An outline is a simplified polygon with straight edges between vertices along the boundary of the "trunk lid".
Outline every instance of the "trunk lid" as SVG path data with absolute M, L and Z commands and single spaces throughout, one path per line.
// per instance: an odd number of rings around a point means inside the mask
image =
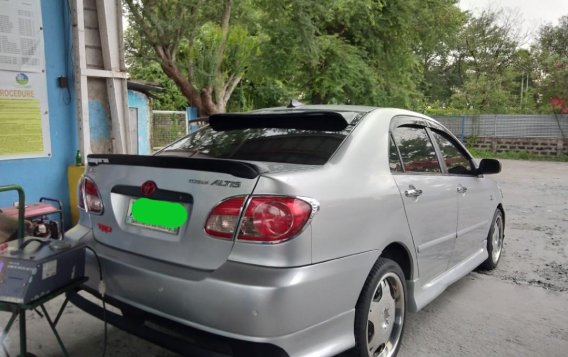
M 95 238 L 100 243 L 125 251 L 177 264 L 205 270 L 214 270 L 226 261 L 233 247 L 234 241 L 213 238 L 205 233 L 204 226 L 210 211 L 220 202 L 230 197 L 251 194 L 258 180 L 260 169 L 255 165 L 236 161 L 209 159 L 197 159 L 167 156 L 109 155 L 89 155 L 86 175 L 96 183 L 104 208 L 102 215 L 91 214 L 91 223 Z M 132 213 L 132 204 L 139 198 L 147 198 L 161 202 L 169 202 L 182 205 L 187 214 L 187 219 L 183 225 L 176 229 L 169 229 L 159 225 L 150 225 L 137 222 Z M 143 194 L 142 185 L 149 181 L 155 183 L 156 191 L 149 195 Z

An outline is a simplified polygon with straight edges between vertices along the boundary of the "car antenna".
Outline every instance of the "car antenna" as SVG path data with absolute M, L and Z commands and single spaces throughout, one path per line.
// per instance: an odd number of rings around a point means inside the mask
M 304 104 L 295 99 L 291 99 L 288 105 L 287 104 L 287 108 L 297 108 L 295 107 L 303 106 Z

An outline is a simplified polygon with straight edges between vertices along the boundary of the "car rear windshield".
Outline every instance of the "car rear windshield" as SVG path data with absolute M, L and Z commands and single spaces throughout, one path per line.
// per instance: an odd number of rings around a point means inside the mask
M 323 131 L 286 128 L 262 128 L 242 129 L 223 131 L 216 131 L 207 126 L 197 131 L 168 146 L 156 155 L 177 155 L 185 157 L 226 159 L 271 162 L 316 165 L 321 165 L 327 162 L 343 141 L 358 123 L 363 114 L 352 112 L 341 113 L 349 123 L 343 131 Z

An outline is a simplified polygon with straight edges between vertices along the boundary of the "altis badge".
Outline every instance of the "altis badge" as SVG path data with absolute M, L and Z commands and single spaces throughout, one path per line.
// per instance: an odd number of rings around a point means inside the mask
M 236 181 L 222 180 L 218 179 L 211 182 L 206 180 L 193 179 L 189 179 L 188 182 L 192 184 L 208 185 L 215 186 L 224 187 L 237 188 L 241 187 L 241 183 L 240 181 Z

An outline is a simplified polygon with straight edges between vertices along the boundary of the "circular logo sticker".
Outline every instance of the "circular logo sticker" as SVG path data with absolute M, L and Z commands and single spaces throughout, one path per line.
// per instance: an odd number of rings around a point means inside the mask
M 157 186 L 155 182 L 151 181 L 146 181 L 141 187 L 141 191 L 143 195 L 148 196 L 152 195 L 156 192 L 157 188 Z
M 21 85 L 25 85 L 28 84 L 29 80 L 28 76 L 24 73 L 18 73 L 16 77 L 16 82 Z

